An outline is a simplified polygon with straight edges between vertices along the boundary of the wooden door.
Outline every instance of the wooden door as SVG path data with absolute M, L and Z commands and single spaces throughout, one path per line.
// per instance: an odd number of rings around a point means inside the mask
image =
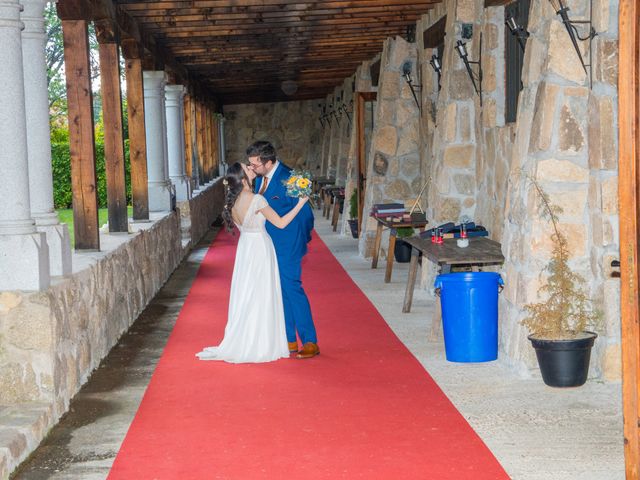
M 621 316 L 623 392 L 624 440 L 626 475 L 627 480 L 639 480 L 640 446 L 639 364 L 640 354 L 640 347 L 638 283 L 638 242 L 640 236 L 638 230 L 638 217 L 640 210 L 640 165 L 640 82 L 640 0 L 621 0 L 619 14 L 619 154 L 619 203 L 620 225 L 621 301 Z

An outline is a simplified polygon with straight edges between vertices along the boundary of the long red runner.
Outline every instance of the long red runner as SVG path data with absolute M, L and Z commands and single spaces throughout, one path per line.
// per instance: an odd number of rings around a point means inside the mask
M 318 333 L 321 356 L 308 360 L 286 359 L 271 363 L 238 365 L 200 361 L 194 356 L 202 347 L 219 343 L 225 328 L 230 281 L 237 238 L 223 232 L 215 239 L 204 260 L 109 476 L 110 480 L 157 479 L 169 480 L 206 479 L 332 479 L 355 478 L 378 479 L 496 480 L 509 478 L 496 459 L 428 374 L 392 332 L 375 308 L 349 277 L 322 241 L 315 235 L 303 266 L 303 281 L 310 300 Z

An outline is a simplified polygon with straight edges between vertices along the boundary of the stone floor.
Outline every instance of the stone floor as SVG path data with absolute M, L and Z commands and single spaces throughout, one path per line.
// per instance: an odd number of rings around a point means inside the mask
M 512 478 L 519 480 L 622 480 L 624 476 L 620 385 L 589 380 L 583 387 L 572 389 L 553 389 L 545 386 L 539 378 L 522 379 L 500 361 L 481 364 L 457 364 L 445 362 L 442 341 L 429 341 L 430 319 L 437 304 L 427 291 L 417 289 L 411 314 L 402 314 L 401 310 L 407 271 L 407 265 L 395 265 L 391 284 L 383 284 L 384 269 L 370 270 L 370 263 L 357 256 L 356 240 L 333 233 L 325 220 L 317 218 L 317 231 L 355 281 L 375 305 L 397 335 L 424 366 L 493 452 Z M 73 401 L 71 410 L 26 463 L 15 474 L 13 478 L 23 480 L 85 480 L 104 479 L 132 419 L 206 249 L 204 242 L 185 261 Z

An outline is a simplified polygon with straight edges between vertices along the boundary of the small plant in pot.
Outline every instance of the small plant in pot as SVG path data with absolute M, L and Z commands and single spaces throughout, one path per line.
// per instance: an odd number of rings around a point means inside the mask
M 553 248 L 551 257 L 545 268 L 548 273 L 547 280 L 540 290 L 544 297 L 541 302 L 524 305 L 527 315 L 521 322 L 530 332 L 529 338 L 535 350 L 543 380 L 548 385 L 554 387 L 576 387 L 584 384 L 587 378 L 591 349 L 597 336 L 594 331 L 599 329 L 601 322 L 601 314 L 595 309 L 592 301 L 585 292 L 585 280 L 579 275 L 572 271 L 568 263 L 569 255 L 566 237 L 560 232 L 558 215 L 562 212 L 561 208 L 551 203 L 548 197 L 536 180 L 527 176 L 540 200 L 539 214 L 551 223 L 553 230 L 551 237 Z
M 358 206 L 357 197 L 358 193 L 357 189 L 354 189 L 351 194 L 349 201 L 349 210 L 350 218 L 348 221 L 353 238 L 358 238 Z
M 394 249 L 394 254 L 395 260 L 399 263 L 406 263 L 410 261 L 411 257 L 411 245 L 401 239 L 410 237 L 414 235 L 415 231 L 413 227 L 400 227 L 396 229 L 396 238 L 397 238 Z

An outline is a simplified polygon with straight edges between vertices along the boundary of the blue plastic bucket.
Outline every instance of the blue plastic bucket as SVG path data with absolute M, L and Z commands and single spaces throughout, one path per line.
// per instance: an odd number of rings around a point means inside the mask
M 496 360 L 498 353 L 498 294 L 503 282 L 499 274 L 491 272 L 465 272 L 439 275 L 435 281 L 435 288 L 439 293 L 441 300 L 442 317 L 446 359 L 453 362 L 483 362 Z

